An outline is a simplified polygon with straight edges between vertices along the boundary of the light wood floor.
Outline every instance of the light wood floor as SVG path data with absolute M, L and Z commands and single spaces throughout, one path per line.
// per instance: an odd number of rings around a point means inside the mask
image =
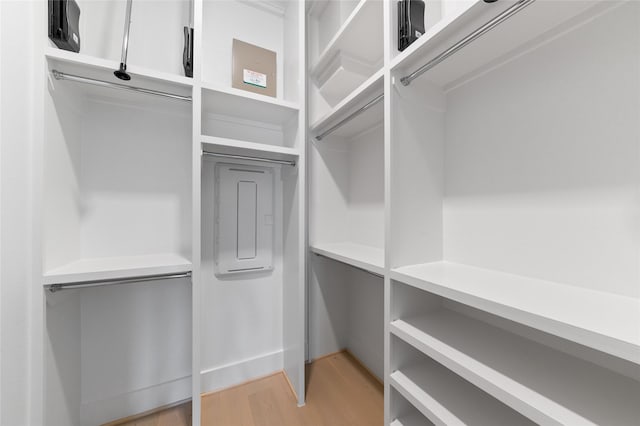
M 160 410 L 154 410 L 148 414 L 142 413 L 144 414 L 135 415 L 128 418 L 119 420 L 103 425 L 104 426 L 190 426 L 192 418 L 192 405 L 190 401 L 176 406 Z
M 238 386 L 202 396 L 202 426 L 372 426 L 383 425 L 383 385 L 347 352 L 341 352 L 320 359 L 308 365 L 306 373 L 307 381 L 306 405 L 298 409 L 296 399 L 283 373 L 279 373 Z M 191 422 L 191 402 L 155 413 L 112 424 L 122 426 L 189 426 Z
M 280 373 L 239 386 L 203 396 L 202 401 L 202 426 L 374 426 L 383 424 L 383 386 L 347 352 L 341 352 L 318 360 L 307 366 L 307 387 L 306 406 L 298 408 L 293 394 L 284 375 Z

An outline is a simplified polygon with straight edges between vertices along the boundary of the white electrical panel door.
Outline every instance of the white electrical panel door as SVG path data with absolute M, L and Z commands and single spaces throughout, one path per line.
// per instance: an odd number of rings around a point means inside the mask
M 215 244 L 216 274 L 221 275 L 273 270 L 274 196 L 274 172 L 273 168 L 232 164 L 220 164 L 216 164 L 215 206 Z

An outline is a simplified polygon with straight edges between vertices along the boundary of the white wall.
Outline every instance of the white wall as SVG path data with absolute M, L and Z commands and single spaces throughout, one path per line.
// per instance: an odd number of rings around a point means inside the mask
M 640 96 L 640 58 L 637 52 L 640 38 L 640 4 L 630 2 L 449 93 L 447 114 L 446 175 L 444 218 L 444 258 L 449 260 L 636 297 L 640 296 L 638 257 L 640 250 Z
M 2 207 L 0 224 L 0 424 L 8 426 L 35 425 L 38 417 L 32 416 L 31 391 L 29 385 L 31 378 L 30 357 L 31 317 L 31 261 L 30 192 L 32 133 L 32 87 L 21 83 L 33 81 L 33 25 L 32 2 L 2 1 L 0 6 L 0 116 L 0 203 Z
M 202 207 L 202 280 L 201 357 L 202 391 L 207 392 L 227 387 L 283 369 L 283 302 L 282 217 L 282 183 L 280 179 L 280 172 L 276 167 L 274 191 L 274 242 L 273 271 L 241 274 L 216 278 L 214 266 L 214 203 L 215 161 L 208 159 L 203 162 Z

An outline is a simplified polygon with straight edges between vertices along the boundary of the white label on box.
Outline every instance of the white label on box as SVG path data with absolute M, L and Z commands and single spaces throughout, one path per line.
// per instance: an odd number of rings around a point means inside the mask
M 267 75 L 250 70 L 246 69 L 243 69 L 243 82 L 249 84 L 260 87 L 265 88 L 267 87 Z

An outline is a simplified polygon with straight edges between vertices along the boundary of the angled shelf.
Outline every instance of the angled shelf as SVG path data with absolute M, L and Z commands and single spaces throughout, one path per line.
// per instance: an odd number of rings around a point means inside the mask
M 529 425 L 533 424 L 516 412 L 461 378 L 456 376 L 445 368 L 433 361 L 426 360 L 411 366 L 394 371 L 390 376 L 390 384 L 406 399 L 426 417 L 436 425 L 482 425 L 486 426 L 501 425 Z
M 310 247 L 312 252 L 319 255 L 359 268 L 378 275 L 384 275 L 384 253 L 382 249 L 348 242 L 340 243 L 326 243 L 314 244 Z
M 612 2 L 597 1 L 589 2 L 574 1 L 562 2 L 532 1 L 524 6 L 521 10 L 439 64 L 420 77 L 446 89 L 463 82 L 474 74 L 493 67 L 515 55 L 542 42 L 588 19 L 608 7 L 612 6 Z M 405 50 L 392 59 L 389 67 L 393 70 L 400 70 L 409 73 L 431 60 L 515 4 L 524 2 L 518 1 L 487 3 L 481 0 L 477 0 L 457 13 L 445 17 Z
M 436 262 L 395 268 L 391 272 L 391 278 L 398 281 L 540 330 L 584 345 L 635 363 L 640 365 L 640 301 L 633 298 L 537 279 L 448 262 Z
M 202 104 L 203 114 L 211 114 L 234 117 L 239 119 L 248 120 L 282 126 L 297 116 L 300 107 L 295 103 L 234 88 L 219 86 L 207 83 L 203 83 L 202 92 Z
M 637 381 L 590 363 L 447 309 L 441 309 L 422 316 L 396 320 L 391 323 L 391 330 L 393 334 L 467 380 L 539 424 L 616 424 L 634 424 L 639 414 L 640 386 Z M 412 371 L 419 378 L 421 371 Z
M 315 77 L 322 73 L 336 55 L 340 52 L 346 53 L 371 66 L 379 66 L 382 62 L 383 47 L 382 34 L 382 2 L 375 0 L 361 0 L 320 54 L 311 69 L 311 75 Z M 377 21 L 379 26 L 374 25 Z
M 383 70 L 379 70 L 324 116 L 310 125 L 310 132 L 315 135 L 320 134 L 338 123 L 357 110 L 383 93 L 383 79 L 384 75 Z M 383 113 L 382 102 L 378 102 L 377 105 L 373 106 L 338 129 L 332 134 L 348 139 L 378 125 L 382 124 L 383 120 Z
M 190 272 L 193 264 L 185 258 L 177 254 L 157 254 L 151 255 L 120 257 L 90 258 L 78 260 L 46 272 L 43 277 L 43 285 L 67 283 L 73 283 L 98 280 L 110 280 L 166 274 Z
M 203 135 L 201 137 L 203 151 L 225 154 L 264 158 L 276 160 L 296 161 L 298 157 L 298 149 L 274 145 L 269 145 L 233 139 Z
M 391 422 L 391 426 L 425 426 L 433 424 L 422 415 L 420 414 L 414 414 L 412 415 L 406 416 L 396 419 Z
M 160 91 L 182 96 L 191 96 L 193 82 L 191 78 L 153 70 L 128 64 L 127 71 L 133 78 L 128 82 L 117 79 L 112 72 L 120 67 L 118 62 L 62 50 L 49 46 L 45 50 L 45 55 L 48 61 L 49 69 L 77 76 L 99 80 L 126 86 Z M 95 89 L 99 90 L 109 90 L 113 89 Z M 91 86 L 83 84 L 87 88 Z

